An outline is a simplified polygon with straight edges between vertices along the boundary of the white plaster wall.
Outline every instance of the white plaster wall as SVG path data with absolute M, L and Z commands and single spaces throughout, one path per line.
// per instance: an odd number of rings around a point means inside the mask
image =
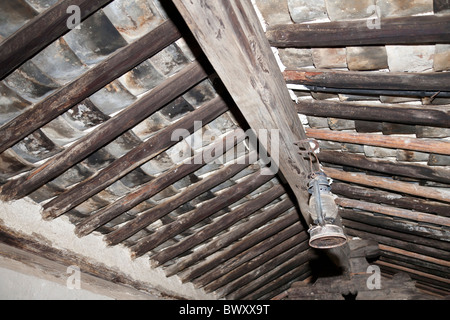
M 113 298 L 102 295 L 96 294 L 87 290 L 81 289 L 70 289 L 66 286 L 59 284 L 55 282 L 28 275 L 4 268 L 0 267 L 0 300 L 112 300 Z
M 0 201 L 0 224 L 6 227 L 31 237 L 43 239 L 54 247 L 63 250 L 67 250 L 82 255 L 93 263 L 102 264 L 119 271 L 131 278 L 170 295 L 190 299 L 208 300 L 217 299 L 215 295 L 206 293 L 202 290 L 196 289 L 191 283 L 183 284 L 177 276 L 167 278 L 161 268 L 152 269 L 148 256 L 143 256 L 134 260 L 131 259 L 129 249 L 121 245 L 110 247 L 102 240 L 102 236 L 95 232 L 83 238 L 78 238 L 74 232 L 74 225 L 63 216 L 52 221 L 44 221 L 41 217 L 41 206 L 27 198 L 22 200 L 5 203 Z

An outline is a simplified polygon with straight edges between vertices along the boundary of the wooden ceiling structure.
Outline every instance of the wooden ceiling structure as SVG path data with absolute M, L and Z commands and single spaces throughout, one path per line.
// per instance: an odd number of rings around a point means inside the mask
M 272 26 L 265 32 L 251 0 L 180 1 L 165 2 L 145 0 L 48 0 L 34 1 L 16 0 L 1 4 L 0 83 L 2 98 L 0 137 L 1 201 L 13 201 L 27 197 L 42 206 L 42 218 L 49 221 L 65 217 L 73 223 L 78 237 L 99 233 L 108 245 L 129 247 L 132 258 L 147 256 L 153 268 L 161 268 L 169 278 L 175 276 L 200 289 L 226 299 L 270 299 L 289 289 L 293 283 L 317 276 L 312 261 L 323 255 L 308 246 L 309 207 L 308 176 L 320 167 L 333 181 L 332 188 L 347 235 L 378 241 L 381 256 L 375 261 L 387 275 L 406 271 L 416 282 L 416 286 L 436 298 L 450 293 L 450 172 L 449 167 L 375 160 L 358 153 L 322 148 L 325 142 L 337 142 L 348 146 L 371 146 L 450 157 L 450 140 L 438 138 L 401 137 L 377 133 L 369 128 L 382 126 L 383 133 L 413 127 L 449 128 L 450 121 L 449 106 L 374 105 L 311 99 L 294 103 L 286 85 L 299 85 L 325 92 L 340 90 L 369 96 L 385 93 L 437 98 L 450 96 L 450 72 L 405 73 L 322 70 L 281 70 L 271 47 L 334 47 L 400 44 L 450 43 L 449 15 L 388 19 L 381 31 L 362 28 L 360 23 L 334 22 L 309 25 L 296 24 Z M 314 117 L 353 120 L 368 130 L 351 132 L 304 126 L 298 114 Z M 307 138 L 320 141 L 319 163 L 311 163 L 299 153 L 299 146 L 308 149 Z M 278 130 L 278 137 L 259 137 L 259 147 L 247 144 L 248 131 Z M 81 28 L 68 30 L 69 5 L 80 7 Z M 265 151 L 274 156 L 279 146 L 278 157 L 268 164 L 263 158 Z M 14 243 L 6 230 L 2 230 L 2 242 Z M 201 144 L 193 142 L 200 132 Z

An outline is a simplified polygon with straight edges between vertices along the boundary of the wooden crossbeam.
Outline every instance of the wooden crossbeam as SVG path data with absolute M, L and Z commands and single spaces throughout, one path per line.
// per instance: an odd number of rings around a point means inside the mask
M 173 222 L 160 228 L 154 233 L 140 240 L 137 244 L 132 247 L 132 256 L 138 257 L 151 250 L 171 238 L 193 226 L 203 220 L 242 198 L 273 178 L 274 173 L 271 168 L 264 168 L 248 177 L 243 181 L 229 188 L 218 195 L 213 199 L 180 217 Z
M 331 178 L 339 180 L 387 190 L 421 197 L 450 203 L 450 191 L 431 187 L 420 186 L 420 185 L 413 183 L 398 181 L 393 179 L 369 175 L 361 173 L 346 172 L 344 171 L 332 168 L 323 168 L 323 171 Z
M 293 257 L 289 257 L 295 249 L 293 249 L 264 264 L 262 268 L 256 270 L 238 279 L 244 283 L 244 285 L 238 284 L 231 288 L 232 292 L 225 297 L 229 300 L 237 300 L 242 299 L 253 292 L 254 290 L 259 288 L 265 284 L 280 277 L 293 270 L 295 270 L 299 273 L 306 273 L 310 268 L 308 262 L 311 257 L 311 251 L 309 250 L 303 252 L 295 255 Z M 249 279 L 252 282 L 245 284 Z M 265 273 L 261 276 L 259 273 Z
M 350 21 L 337 21 L 322 23 L 313 23 L 281 25 L 270 26 L 266 33 L 271 45 L 279 48 L 292 47 L 300 48 L 303 47 L 333 47 L 371 45 L 416 44 L 424 44 L 447 43 L 450 41 L 450 22 L 447 16 L 439 16 L 429 15 L 427 16 L 420 16 L 389 18 L 384 18 L 377 21 L 368 20 Z M 375 24 L 379 24 L 380 28 L 377 28 Z
M 174 275 L 198 262 L 202 259 L 225 247 L 248 234 L 248 230 L 254 230 L 269 222 L 288 210 L 294 205 L 290 199 L 286 198 L 268 209 L 262 212 L 248 221 L 243 223 L 234 229 L 224 234 L 219 236 L 205 245 L 184 258 L 179 258 L 176 262 L 165 269 L 166 275 L 169 277 Z M 295 215 L 292 216 L 296 219 Z
M 361 133 L 337 131 L 326 129 L 311 129 L 307 129 L 307 136 L 314 139 L 334 141 L 347 143 L 351 143 L 389 148 L 410 150 L 431 153 L 450 155 L 450 142 L 444 140 L 430 139 L 415 138 L 401 137 L 367 133 Z
M 217 254 L 209 257 L 203 261 L 199 262 L 195 265 L 187 269 L 180 274 L 179 275 L 183 282 L 193 281 L 198 282 L 195 279 L 203 275 L 208 271 L 216 267 L 222 263 L 257 244 L 267 238 L 272 237 L 272 242 L 277 240 L 273 239 L 279 232 L 289 227 L 289 231 L 284 234 L 286 237 L 282 241 L 300 232 L 304 231 L 304 228 L 298 220 L 298 214 L 294 210 L 282 217 L 260 229 L 259 232 L 249 235 L 230 245 L 224 250 Z
M 302 281 L 306 279 L 311 276 L 312 272 L 310 266 L 306 263 L 289 271 L 283 274 L 264 284 L 257 289 L 242 298 L 242 300 L 266 300 L 273 299 L 276 295 L 280 295 L 284 291 L 290 288 L 291 285 L 296 281 Z M 310 259 L 314 258 L 314 254 L 310 254 Z
M 335 181 L 332 185 L 332 190 L 334 194 L 341 195 L 345 197 L 359 200 L 381 204 L 385 204 L 400 208 L 450 217 L 450 205 L 441 202 L 425 200 L 421 198 L 408 196 L 403 194 L 398 194 L 376 189 L 371 189 L 363 187 Z
M 202 282 L 208 284 L 203 288 L 207 292 L 212 292 L 226 285 L 230 282 L 256 269 L 266 262 L 280 255 L 289 250 L 298 246 L 298 253 L 305 251 L 309 248 L 308 243 L 304 241 L 307 240 L 307 236 L 304 231 L 272 247 L 268 247 L 264 241 L 244 252 L 238 255 L 233 259 L 229 260 L 219 267 L 207 273 L 208 277 L 202 277 Z M 198 283 L 201 283 L 199 279 Z
M 336 198 L 335 202 L 342 207 L 351 208 L 355 208 L 372 212 L 376 212 L 390 216 L 421 222 L 428 223 L 441 226 L 450 226 L 450 218 L 446 217 L 438 216 L 421 212 L 412 211 L 412 210 L 401 209 L 389 206 L 376 204 L 352 199 Z
M 161 25 L 150 32 L 141 38 L 114 53 L 106 59 L 98 64 L 70 83 L 64 86 L 49 96 L 7 123 L 0 128 L 0 154 L 36 130 L 40 128 L 74 106 L 99 90 L 109 83 L 160 51 L 181 37 L 180 33 L 174 24 L 170 21 L 166 21 Z M 84 2 L 89 3 L 92 1 L 85 1 Z
M 195 128 L 195 121 L 201 121 L 205 125 L 219 116 L 228 110 L 226 103 L 218 97 L 186 115 L 180 120 L 159 131 L 144 142 L 140 144 L 123 156 L 115 160 L 108 166 L 89 179 L 85 180 L 69 190 L 61 194 L 44 206 L 44 216 L 51 216 L 56 217 L 66 212 L 75 207 L 121 178 L 144 163 L 155 157 L 168 148 L 179 142 L 171 137 L 174 131 L 183 129 L 192 134 Z M 123 210 L 114 212 L 117 214 L 124 212 Z
M 342 218 L 362 223 L 382 229 L 381 233 L 385 230 L 392 230 L 398 232 L 407 234 L 413 237 L 412 242 L 415 242 L 435 247 L 446 247 L 450 248 L 450 232 L 443 228 L 431 227 L 423 223 L 419 223 L 397 219 L 387 216 L 374 215 L 365 211 L 348 209 L 341 209 L 339 211 Z
M 101 8 L 111 2 L 111 0 L 62 0 L 57 3 L 27 23 L 3 42 L 0 49 L 0 64 L 2 67 L 0 70 L 0 80 L 2 80 L 10 73 L 47 46 L 70 30 L 67 23 L 70 15 L 67 11 L 70 5 L 77 5 L 80 9 L 80 17 L 82 21 Z
M 431 257 L 423 255 L 413 252 L 401 249 L 387 245 L 379 244 L 379 246 L 380 250 L 400 255 L 408 257 L 415 259 L 421 260 L 445 267 L 450 268 L 450 261 Z
M 19 199 L 29 194 L 52 179 L 56 177 L 103 146 L 133 127 L 199 82 L 205 79 L 207 75 L 199 62 L 195 61 L 180 71 L 175 75 L 167 79 L 140 99 L 114 117 L 104 123 L 69 147 L 63 152 L 57 155 L 38 168 L 32 171 L 28 174 L 17 179 L 10 181 L 1 188 L 0 199 L 6 200 Z
M 250 126 L 257 134 L 259 130 L 279 130 L 279 144 L 273 149 L 279 149 L 279 159 L 273 159 L 280 169 L 294 193 L 301 209 L 302 214 L 306 221 L 310 221 L 308 204 L 307 179 L 310 169 L 309 163 L 298 154 L 295 143 L 306 138 L 302 125 L 292 106 L 292 101 L 276 60 L 251 2 L 246 0 L 220 0 L 208 2 L 203 1 L 173 0 L 174 3 L 233 99 Z M 271 138 L 261 142 L 269 154 L 275 154 L 275 150 L 271 150 Z
M 218 185 L 236 174 L 249 165 L 248 160 L 256 154 L 252 154 L 245 157 L 245 161 L 241 161 L 237 163 L 227 166 L 217 171 L 212 175 L 192 185 L 168 200 L 142 213 L 137 217 L 118 229 L 109 234 L 107 240 L 111 244 L 116 244 L 126 239 L 169 213 L 188 201 Z M 75 232 L 78 236 L 85 236 L 114 218 L 108 211 L 99 211 L 77 225 Z
M 436 168 L 412 163 L 408 164 L 402 163 L 401 164 L 389 161 L 370 159 L 363 155 L 327 150 L 323 150 L 318 155 L 320 162 L 336 164 L 384 173 L 429 181 L 434 181 L 444 183 L 450 183 L 450 170 L 443 168 Z
M 437 248 L 411 243 L 406 241 L 385 236 L 366 231 L 362 228 L 365 228 L 365 224 L 354 224 L 358 228 L 352 227 L 348 224 L 346 228 L 349 235 L 359 237 L 363 239 L 369 239 L 377 241 L 380 244 L 388 245 L 405 250 L 421 254 L 439 259 L 450 260 L 450 252 Z
M 205 159 L 215 151 L 216 154 L 208 160 L 213 161 L 231 148 L 236 144 L 240 143 L 246 135 L 239 129 L 227 135 L 227 136 L 220 141 L 209 146 L 202 152 L 190 158 L 190 160 L 170 169 L 149 182 L 143 185 L 136 190 L 97 212 L 96 215 L 108 217 L 103 220 L 111 220 L 121 214 L 134 207 L 140 203 L 148 199 L 170 185 L 202 167 L 206 164 Z M 124 227 L 112 232 L 105 236 L 105 241 L 110 245 L 116 245 L 127 237 L 130 233 L 124 232 L 128 225 Z M 141 215 L 153 216 L 152 221 L 154 218 L 153 211 L 159 210 L 158 206 Z M 170 201 L 177 204 L 185 199 L 181 200 L 181 194 L 171 199 Z M 188 197 L 192 197 L 202 190 L 206 189 L 206 187 L 200 188 L 195 183 L 195 193 Z M 161 212 L 165 212 L 170 209 L 166 209 Z M 175 207 L 173 204 L 169 207 Z M 140 219 L 139 217 L 134 223 Z
M 183 239 L 183 240 L 174 245 L 169 247 L 151 257 L 153 266 L 159 266 L 192 248 L 197 245 L 205 241 L 229 227 L 235 223 L 247 217 L 251 214 L 265 206 L 285 193 L 284 188 L 280 185 L 278 185 L 263 193 L 256 198 L 247 202 L 238 208 L 218 219 L 203 229 L 196 233 Z
M 287 70 L 283 72 L 285 81 L 289 84 L 296 84 L 308 86 L 316 86 L 334 88 L 361 89 L 389 90 L 433 91 L 437 93 L 440 91 L 450 92 L 450 73 L 435 72 L 423 73 L 379 72 L 353 71 L 343 71 L 318 69 L 313 71 L 307 70 Z
M 172 184 L 205 165 L 205 159 L 214 160 L 219 157 L 230 148 L 234 146 L 234 143 L 240 143 L 245 136 L 242 130 L 239 129 L 232 132 L 220 141 L 209 146 L 200 153 L 192 157 L 187 161 L 170 169 L 148 182 L 142 185 L 136 190 L 112 203 L 97 213 L 115 217 L 133 208 L 142 202 L 150 198 Z M 46 219 L 56 218 L 63 210 L 57 210 L 53 200 L 50 202 L 44 205 L 43 217 Z M 210 156 L 215 152 L 214 156 Z
M 377 106 L 359 103 L 351 103 L 313 100 L 309 101 L 302 100 L 301 103 L 295 104 L 296 110 L 301 114 L 309 116 L 326 117 L 330 117 L 355 120 L 380 121 L 413 125 L 440 127 L 448 128 L 450 121 L 450 112 L 442 110 L 427 108 L 403 105 L 396 105 L 384 104 L 381 106 Z

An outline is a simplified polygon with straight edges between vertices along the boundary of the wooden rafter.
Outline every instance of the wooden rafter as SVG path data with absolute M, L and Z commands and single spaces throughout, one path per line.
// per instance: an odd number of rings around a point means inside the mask
M 37 16 L 26 24 L 3 42 L 1 46 L 0 55 L 0 64 L 2 67 L 0 70 L 0 80 L 1 80 L 48 45 L 69 31 L 67 21 L 71 15 L 66 10 L 72 5 L 77 5 L 80 9 L 80 15 L 81 21 L 112 1 L 110 0 L 62 0 L 57 3 L 41 14 Z
M 173 222 L 160 228 L 154 233 L 142 239 L 135 245 L 131 248 L 133 257 L 138 257 L 151 250 L 171 238 L 193 226 L 203 220 L 242 198 L 273 178 L 275 173 L 269 168 L 264 168 L 244 179 L 245 180 L 229 188 L 222 192 L 213 199 L 180 217 Z
M 217 254 L 209 257 L 203 261 L 199 262 L 195 265 L 186 269 L 179 275 L 183 282 L 193 281 L 195 279 L 203 275 L 208 271 L 213 269 L 225 261 L 238 254 L 256 245 L 265 239 L 270 238 L 271 243 L 281 242 L 298 233 L 304 231 L 304 227 L 298 220 L 298 214 L 294 210 L 279 219 L 268 224 L 256 233 L 247 236 L 229 246 L 224 250 Z M 281 235 L 280 236 L 281 231 L 286 229 Z M 193 282 L 200 282 L 197 280 Z
M 156 266 L 161 265 L 199 244 L 204 242 L 237 222 L 247 217 L 251 214 L 265 206 L 285 193 L 284 188 L 280 185 L 278 185 L 263 193 L 256 198 L 247 202 L 238 208 L 218 219 L 203 229 L 175 244 L 152 256 L 153 265 Z
M 408 196 L 389 192 L 381 190 L 371 189 L 363 187 L 335 181 L 332 185 L 332 189 L 333 193 L 349 198 L 362 200 L 364 201 L 390 205 L 395 207 L 440 215 L 450 217 L 450 205 L 445 203 L 427 200 L 421 198 Z
M 241 112 L 253 130 L 258 134 L 258 130 L 279 130 L 279 145 L 274 148 L 280 149 L 279 160 L 272 159 L 278 166 L 295 194 L 305 220 L 309 222 L 308 206 L 307 179 L 310 170 L 309 163 L 298 154 L 294 143 L 306 138 L 302 125 L 292 106 L 292 102 L 284 80 L 259 20 L 250 1 L 242 0 L 221 0 L 208 2 L 204 1 L 173 0 L 174 3 L 230 94 Z M 276 150 L 271 150 L 270 138 L 265 142 L 261 142 L 269 153 L 274 154 Z
M 351 208 L 355 208 L 368 211 L 375 212 L 390 216 L 421 222 L 432 224 L 440 226 L 450 226 L 450 218 L 410 210 L 402 209 L 397 208 L 384 205 L 375 204 L 357 200 L 350 199 L 336 198 L 336 203 L 342 207 Z
M 161 25 L 150 32 L 141 38 L 114 53 L 109 57 L 70 83 L 56 91 L 0 128 L 0 153 L 1 153 L 35 131 L 99 90 L 109 83 L 160 51 L 181 37 L 180 33 L 174 24 L 170 21 L 166 21 Z
M 173 197 L 169 200 L 150 209 L 141 213 L 138 217 L 116 230 L 109 234 L 107 240 L 111 244 L 116 244 L 126 239 L 177 208 L 188 201 L 218 185 L 230 178 L 248 166 L 248 160 L 255 155 L 245 156 L 245 161 L 227 166 L 219 170 L 210 176 L 192 185 Z M 75 232 L 80 236 L 85 236 L 114 218 L 108 211 L 99 211 L 77 225 Z M 243 159 L 237 159 L 241 161 Z
M 450 245 L 449 241 L 450 232 L 443 228 L 439 228 L 422 223 L 418 223 L 411 221 L 401 219 L 397 219 L 393 217 L 387 216 L 374 215 L 370 212 L 358 210 L 346 209 L 341 208 L 340 213 L 343 219 L 355 221 L 387 230 L 393 230 L 401 233 L 405 233 L 416 237 L 418 242 L 424 244 L 429 243 L 436 247 L 445 247 Z
M 316 86 L 334 88 L 394 90 L 429 91 L 437 93 L 440 91 L 450 92 L 450 74 L 446 72 L 415 73 L 387 72 L 351 71 L 341 71 L 333 70 L 317 69 L 313 71 L 309 70 L 287 70 L 283 72 L 284 78 L 288 84 L 296 84 L 308 86 Z
M 197 109 L 186 115 L 180 120 L 159 131 L 144 142 L 140 144 L 123 156 L 113 162 L 93 177 L 78 184 L 74 187 L 60 195 L 44 206 L 44 216 L 58 216 L 75 207 L 89 198 L 112 184 L 136 168 L 155 157 L 165 150 L 179 142 L 171 137 L 175 130 L 186 130 L 192 134 L 195 128 L 195 121 L 201 121 L 205 125 L 228 110 L 228 107 L 220 97 L 214 99 Z M 119 214 L 123 212 L 114 213 Z
M 343 165 L 348 167 L 352 167 L 389 174 L 396 176 L 400 176 L 428 181 L 434 181 L 444 183 L 450 183 L 450 171 L 444 168 L 426 166 L 412 163 L 402 164 L 384 160 L 370 159 L 362 155 L 336 151 L 325 150 L 318 153 L 319 160 L 324 163 L 329 163 Z
M 308 249 L 307 235 L 303 232 L 302 232 L 274 246 L 260 249 L 266 245 L 265 241 L 262 242 L 246 251 L 243 252 L 236 256 L 236 259 L 229 260 L 218 268 L 214 269 L 207 273 L 200 279 L 195 282 L 199 283 L 208 284 L 203 288 L 207 292 L 212 292 L 226 285 L 230 282 L 242 276 L 251 271 L 256 269 L 266 262 L 276 257 L 293 248 L 298 247 L 298 254 Z
M 112 203 L 98 212 L 113 217 L 117 216 L 133 208 L 142 202 L 150 198 L 165 188 L 205 165 L 205 160 L 206 155 L 210 155 L 214 152 L 218 153 L 208 159 L 212 160 L 216 157 L 222 156 L 218 151 L 224 152 L 230 148 L 236 143 L 241 142 L 245 135 L 241 130 L 235 130 L 218 143 L 213 144 L 209 146 L 202 152 L 190 158 L 187 163 L 183 163 L 170 169 L 147 183 L 142 185 L 134 191 Z M 56 218 L 62 212 L 54 209 L 53 201 L 44 205 L 44 210 L 43 215 L 45 219 Z
M 246 297 L 257 289 L 270 282 L 294 270 L 299 274 L 306 273 L 309 269 L 309 265 L 308 263 L 311 258 L 311 251 L 309 250 L 300 253 L 294 254 L 296 248 L 294 248 L 271 260 L 263 265 L 260 270 L 256 270 L 247 274 L 243 277 L 239 278 L 244 284 L 243 286 L 239 284 L 236 286 L 231 288 L 232 292 L 225 297 L 230 300 L 246 299 Z M 266 273 L 262 276 L 259 275 L 261 271 Z M 254 280 L 246 284 L 244 283 L 250 280 Z M 240 279 L 246 279 L 244 281 Z
M 199 82 L 205 79 L 208 76 L 198 61 L 194 61 L 176 74 L 164 81 L 140 99 L 125 109 L 117 115 L 104 123 L 69 147 L 63 152 L 48 161 L 28 174 L 17 179 L 10 181 L 2 187 L 0 197 L 5 200 L 18 199 L 23 197 L 29 194 L 52 179 L 56 177 L 103 146 L 133 127 Z
M 384 104 L 381 106 L 377 106 L 360 103 L 352 103 L 325 101 L 312 100 L 310 101 L 304 101 L 295 105 L 298 112 L 307 116 L 328 117 L 357 120 L 377 121 L 378 122 L 383 121 L 387 122 L 426 126 L 441 127 L 448 128 L 450 121 L 450 112 L 447 110 L 442 110 L 410 106 L 406 105 L 396 105 Z
M 332 168 L 323 168 L 324 172 L 331 178 L 339 180 L 363 185 L 407 194 L 450 203 L 450 191 L 431 187 L 421 186 L 420 185 L 407 182 L 398 181 L 391 178 L 380 177 L 361 173 L 346 172 L 344 171 Z
M 271 45 L 277 47 L 331 47 L 348 46 L 402 44 L 424 44 L 447 43 L 450 41 L 450 22 L 447 16 L 420 16 L 389 18 L 384 18 L 374 22 L 373 19 L 356 21 L 337 21 L 322 23 L 302 24 L 276 25 L 269 27 L 266 33 Z M 379 28 L 376 27 L 376 23 L 380 24 Z
M 294 206 L 292 202 L 288 197 L 248 221 L 243 223 L 226 234 L 222 234 L 201 248 L 200 248 L 188 256 L 183 258 L 178 259 L 176 263 L 167 267 L 165 270 L 167 276 L 171 276 L 191 266 L 207 256 L 211 255 L 229 245 L 233 242 L 243 237 L 248 234 L 248 230 L 254 230 L 260 227 L 279 216 Z M 294 212 L 292 215 L 293 219 L 297 219 Z
M 395 136 L 382 135 L 378 134 L 336 131 L 327 129 L 313 129 L 309 128 L 307 132 L 308 137 L 316 139 L 334 141 L 367 145 L 390 148 L 397 149 L 401 149 L 432 153 L 450 155 L 450 142 L 444 140 L 413 138 L 402 137 L 401 139 Z

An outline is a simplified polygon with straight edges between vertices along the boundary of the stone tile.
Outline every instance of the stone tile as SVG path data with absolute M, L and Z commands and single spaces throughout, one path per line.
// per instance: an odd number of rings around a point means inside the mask
M 295 69 L 309 66 L 313 66 L 313 62 L 311 50 L 309 49 L 285 48 L 287 49 L 278 49 L 279 55 L 282 62 L 287 69 Z
M 450 70 L 450 44 L 437 44 L 435 48 L 434 63 L 433 67 L 434 71 L 446 71 Z
M 365 133 L 376 132 L 381 132 L 382 130 L 382 124 L 381 122 L 369 121 L 360 120 L 356 120 L 355 123 L 355 128 L 357 132 Z
M 328 122 L 330 129 L 335 130 L 348 130 L 355 129 L 355 121 L 353 120 L 342 119 L 334 118 L 328 118 Z
M 434 13 L 442 14 L 446 14 L 450 13 L 450 1 L 448 0 L 433 0 L 433 5 Z
M 433 12 L 433 0 L 377 0 L 376 5 L 380 8 L 381 18 L 401 16 L 409 16 L 418 14 L 429 13 Z
M 394 46 L 388 45 L 386 49 L 388 57 L 389 68 L 391 72 L 421 72 L 432 69 L 433 65 L 435 50 L 435 45 L 409 46 Z
M 329 17 L 332 21 L 345 20 L 358 19 L 367 18 L 373 15 L 374 10 L 371 10 L 371 6 L 375 5 L 376 0 L 343 0 L 339 1 L 333 0 L 326 0 L 327 11 Z
M 402 103 L 416 101 L 421 101 L 421 99 L 419 98 L 411 97 L 407 97 L 389 96 L 380 96 L 380 101 L 383 103 Z
M 397 161 L 420 162 L 427 161 L 428 161 L 430 155 L 428 153 L 416 152 L 417 151 L 404 150 L 398 149 L 397 152 L 396 157 Z
M 388 65 L 386 49 L 384 46 L 369 46 L 365 47 L 347 47 L 347 62 L 349 70 L 373 70 L 384 69 L 388 68 Z
M 381 147 L 377 147 L 365 145 L 364 148 L 364 152 L 367 157 L 385 158 L 388 157 L 396 157 L 397 153 L 396 149 L 385 148 Z
M 304 22 L 324 19 L 328 19 L 328 16 L 326 7 L 325 0 L 288 0 L 288 6 L 289 10 L 292 20 L 296 23 L 300 23 Z
M 289 13 L 288 2 L 287 0 L 255 0 L 256 4 L 262 15 L 265 21 L 268 25 L 285 24 L 292 24 L 291 17 Z
M 450 166 L 450 156 L 447 155 L 431 154 L 429 158 L 429 160 L 428 165 L 433 166 Z
M 418 138 L 443 138 L 450 137 L 450 128 L 441 128 L 425 126 L 416 126 L 417 130 L 417 134 L 416 134 Z
M 342 151 L 346 152 L 357 153 L 364 153 L 364 145 L 347 143 L 344 143 L 342 146 Z
M 416 134 L 416 126 L 412 125 L 399 124 L 397 123 L 383 122 L 382 126 L 382 130 L 383 134 L 387 135 L 396 134 Z
M 347 68 L 346 52 L 346 48 L 313 48 L 312 53 L 313 61 L 316 68 Z
M 310 116 L 307 116 L 308 122 L 310 127 L 313 128 L 328 128 L 328 119 L 326 118 Z

